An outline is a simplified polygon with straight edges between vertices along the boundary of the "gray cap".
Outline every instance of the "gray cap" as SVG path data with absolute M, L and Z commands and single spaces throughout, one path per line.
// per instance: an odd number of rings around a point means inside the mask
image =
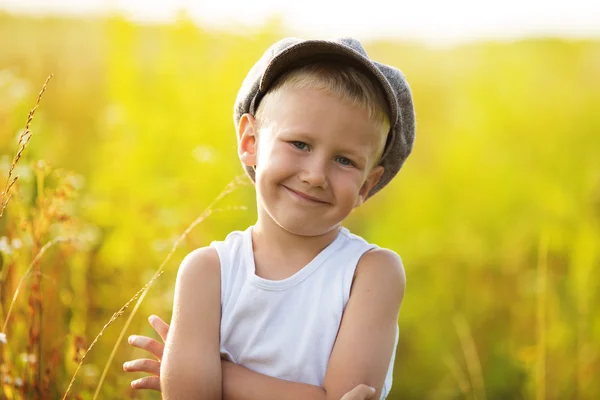
M 389 106 L 391 127 L 379 165 L 384 166 L 384 173 L 378 184 L 373 187 L 367 197 L 371 196 L 385 186 L 397 173 L 412 150 L 415 134 L 415 116 L 411 92 L 403 74 L 399 69 L 371 60 L 358 39 L 346 38 L 330 40 L 306 40 L 294 38 L 287 38 L 277 42 L 270 47 L 248 73 L 238 93 L 234 108 L 234 121 L 237 126 L 243 114 L 248 113 L 255 115 L 259 103 L 276 79 L 285 72 L 318 61 L 337 61 L 356 67 L 381 85 Z M 246 172 L 253 181 L 255 180 L 254 171 L 251 167 L 246 167 Z

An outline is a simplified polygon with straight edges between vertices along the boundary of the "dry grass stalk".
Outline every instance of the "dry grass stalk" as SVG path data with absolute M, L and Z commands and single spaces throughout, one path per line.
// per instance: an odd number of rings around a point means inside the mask
M 75 378 L 83 363 L 86 357 L 89 352 L 95 345 L 106 330 L 111 324 L 123 314 L 133 301 L 139 297 L 155 279 L 162 274 L 162 270 L 161 273 L 154 276 L 152 280 L 145 285 L 124 305 L 116 312 L 113 315 L 109 320 L 103 327 L 98 335 L 94 339 L 88 348 L 82 356 L 69 385 L 64 395 L 63 399 L 65 399 L 69 392 L 71 388 Z
M 538 253 L 537 278 L 537 341 L 536 367 L 535 376 L 536 400 L 542 400 L 546 398 L 546 322 L 547 270 L 548 238 L 546 234 L 541 235 Z
M 462 394 L 466 397 L 472 392 L 472 387 L 463 370 L 455 359 L 454 357 L 447 355 L 443 360 L 447 367 L 448 367 Z
M 475 344 L 466 319 L 461 315 L 456 315 L 454 318 L 454 323 L 461 345 L 470 379 L 472 392 L 472 398 L 475 400 L 485 400 L 486 398 L 484 382 L 482 371 Z
M 30 264 L 24 275 L 23 275 L 18 284 L 12 299 L 2 328 L 2 332 L 6 333 L 7 324 L 10 318 L 11 313 L 16 300 L 20 292 L 21 287 L 25 280 L 29 275 L 34 267 L 39 261 L 45 252 L 52 246 L 58 243 L 63 242 L 67 242 L 76 241 L 76 238 L 66 237 L 58 237 L 53 239 L 44 245 L 36 255 Z
M 42 96 L 46 89 L 48 82 L 54 76 L 51 73 L 47 78 L 39 93 L 34 107 L 30 110 L 24 131 L 20 134 L 18 143 L 19 147 L 14 157 L 10 167 L 4 189 L 0 194 L 0 218 L 2 217 L 5 209 L 11 196 L 10 191 L 17 180 L 19 176 L 12 177 L 13 171 L 28 143 L 32 135 L 30 131 L 30 127 L 34 114 L 40 103 Z
M 123 327 L 108 359 L 92 399 L 96 399 L 104 381 L 109 367 L 131 321 L 135 315 L 150 287 L 164 271 L 164 267 L 168 262 L 181 243 L 194 228 L 213 213 L 221 210 L 214 210 L 213 208 L 216 203 L 239 187 L 248 183 L 246 175 L 240 175 L 227 185 L 226 187 L 188 227 L 178 238 L 173 245 L 170 251 L 148 283 L 147 283 L 118 311 L 109 320 L 94 339 L 82 357 L 63 396 L 63 400 L 66 399 L 72 387 L 76 377 L 88 353 L 94 346 L 105 331 L 115 320 L 123 314 L 133 301 L 138 300 L 124 327 Z M 223 210 L 246 209 L 242 207 L 231 207 Z
M 119 345 L 123 340 L 124 336 L 147 293 L 152 283 L 162 274 L 164 266 L 169 260 L 171 256 L 190 231 L 196 226 L 215 212 L 219 212 L 237 210 L 246 210 L 246 207 L 230 207 L 218 209 L 214 209 L 207 208 L 186 230 L 178 239 L 165 259 L 151 280 L 145 286 L 145 290 L 139 298 L 131 313 L 127 319 L 108 358 L 99 381 L 92 400 L 96 400 L 98 396 L 111 364 L 116 354 Z M 216 199 L 213 204 L 217 201 Z
M 39 260 L 46 250 L 55 243 L 63 240 L 63 238 L 59 238 L 41 247 L 39 241 L 35 241 L 34 246 L 34 254 L 36 254 L 25 274 L 20 281 L 13 297 L 2 328 L 2 333 L 5 334 L 8 322 L 16 299 L 20 291 L 21 286 L 32 270 L 36 269 L 35 281 L 30 292 L 29 301 L 31 319 L 33 322 L 36 311 L 39 316 L 39 325 L 36 329 L 34 322 L 30 325 L 29 336 L 29 344 L 27 350 L 27 354 L 32 354 L 34 348 L 37 346 L 37 381 L 40 382 L 41 372 L 40 364 L 41 354 L 41 348 L 39 344 L 39 337 L 41 330 L 41 325 L 40 280 L 39 267 L 35 268 Z M 13 173 L 27 146 L 32 136 L 30 128 L 35 113 L 40 103 L 49 81 L 54 76 L 50 74 L 44 83 L 37 97 L 35 105 L 29 112 L 24 131 L 19 135 L 18 142 L 18 147 L 9 169 L 5 185 L 3 190 L 0 194 L 0 218 L 2 217 L 11 198 L 11 190 L 17 181 L 18 175 L 13 177 Z M 31 387 L 36 391 L 38 396 L 41 396 L 42 387 L 34 382 L 33 386 L 27 377 L 24 382 L 18 386 L 22 395 L 28 394 Z M 33 373 L 33 366 L 26 371 L 27 374 Z

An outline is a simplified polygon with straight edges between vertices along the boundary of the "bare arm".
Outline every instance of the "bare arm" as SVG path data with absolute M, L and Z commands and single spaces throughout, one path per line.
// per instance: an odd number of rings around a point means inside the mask
M 226 361 L 222 361 L 223 398 L 228 400 L 277 399 L 331 399 L 340 400 L 379 398 L 394 346 L 397 320 L 400 305 L 404 294 L 405 278 L 401 262 L 395 253 L 385 250 L 374 250 L 364 255 L 358 266 L 349 302 L 348 302 L 322 387 L 287 381 L 260 374 L 238 365 Z M 135 336 L 130 343 L 151 352 L 160 360 L 160 344 L 149 338 Z M 148 360 L 135 360 L 126 370 L 156 373 L 153 364 L 148 364 Z M 135 382 L 134 387 L 160 390 L 156 377 L 145 377 Z M 162 337 L 168 328 L 166 324 L 162 325 L 160 319 L 154 319 L 153 325 Z M 377 388 L 374 396 L 369 386 Z
M 329 398 L 339 398 L 358 384 L 365 384 L 377 389 L 374 398 L 379 399 L 392 355 L 396 337 L 398 316 L 405 289 L 405 274 L 400 258 L 392 251 L 384 249 L 376 249 L 366 253 L 359 262 L 352 287 L 350 298 L 345 309 L 340 328 L 327 368 L 323 384 Z
M 160 368 L 160 384 L 164 399 L 200 399 L 221 400 L 221 365 L 219 345 L 220 309 L 220 266 L 217 252 L 212 248 L 208 247 L 193 251 L 182 262 L 178 272 L 171 324 L 167 337 L 164 353 Z
M 223 400 L 230 400 L 322 400 L 326 400 L 326 393 L 321 387 L 312 385 L 288 381 L 261 374 L 244 367 L 228 361 L 222 361 L 223 390 Z
M 238 365 L 227 363 L 223 365 L 223 391 L 224 399 L 233 400 L 279 399 L 283 400 L 308 399 L 338 400 L 357 387 L 370 387 L 377 389 L 372 396 L 359 398 L 379 398 L 381 393 L 393 351 L 396 335 L 398 316 L 405 289 L 405 275 L 400 259 L 394 252 L 383 249 L 376 249 L 365 254 L 358 264 L 349 300 L 343 316 L 339 332 L 330 358 L 322 387 L 292 382 L 265 376 Z
M 256 395 L 256 385 L 281 385 L 279 392 L 287 392 L 291 395 L 295 393 L 298 398 L 316 398 L 325 394 L 321 387 L 301 384 L 281 380 L 262 375 L 227 361 L 222 361 L 223 393 L 223 399 L 236 398 L 235 387 L 230 387 L 236 382 L 244 381 L 240 387 L 244 391 L 236 396 L 246 396 L 253 399 L 258 398 L 263 394 L 263 389 L 259 388 Z M 164 349 L 164 344 L 152 338 L 138 335 L 131 335 L 128 343 L 148 352 L 157 359 L 137 359 L 124 363 L 124 370 L 128 372 L 144 372 L 152 374 L 132 381 L 131 386 L 135 389 L 147 389 L 160 391 L 160 365 Z M 361 383 L 343 396 L 341 400 L 363 400 L 372 399 L 375 393 L 375 389 Z M 163 320 L 156 316 L 150 316 L 149 322 L 162 339 L 166 340 L 169 327 Z M 312 391 L 307 395 L 308 390 Z
M 227 361 L 223 361 L 222 365 L 223 377 L 223 398 L 227 400 L 254 400 L 258 399 L 265 400 L 290 400 L 327 399 L 331 397 L 326 394 L 322 387 L 278 379 L 261 374 Z M 341 400 L 361 400 L 374 399 L 375 389 L 363 384 L 359 384 L 341 398 Z

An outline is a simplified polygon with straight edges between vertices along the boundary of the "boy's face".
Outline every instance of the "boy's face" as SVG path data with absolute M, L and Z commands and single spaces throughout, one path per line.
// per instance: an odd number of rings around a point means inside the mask
M 243 116 L 238 127 L 240 160 L 246 165 L 256 165 L 256 183 L 259 223 L 261 218 L 270 218 L 281 227 L 292 233 L 305 236 L 315 236 L 324 234 L 338 227 L 354 208 L 362 203 L 370 190 L 380 178 L 384 167 L 376 166 L 385 138 L 380 126 L 368 118 L 367 112 L 346 104 L 333 95 L 311 88 L 289 88 L 274 95 L 266 106 L 259 133 L 255 119 L 248 114 Z

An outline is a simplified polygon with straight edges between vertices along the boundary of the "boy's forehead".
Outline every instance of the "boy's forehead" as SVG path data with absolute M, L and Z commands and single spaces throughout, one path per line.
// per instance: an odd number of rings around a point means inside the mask
M 309 113 L 324 114 L 325 109 L 334 109 L 339 112 L 347 111 L 366 123 L 377 124 L 377 119 L 371 116 L 367 107 L 361 103 L 353 101 L 339 93 L 336 93 L 328 88 L 324 88 L 318 85 L 304 85 L 300 86 L 284 84 L 275 91 L 269 92 L 258 108 L 262 108 L 261 114 L 301 112 L 306 116 Z M 334 117 L 334 115 L 329 115 L 325 113 L 325 116 Z
M 344 101 L 338 96 L 317 89 L 305 88 L 300 89 L 297 88 L 279 92 L 272 98 L 265 99 L 264 110 L 261 114 L 263 119 L 260 124 L 274 134 L 287 135 L 293 135 L 299 139 L 313 140 L 326 139 L 336 140 L 336 147 L 350 151 L 356 154 L 369 154 L 374 147 L 378 149 L 385 141 L 387 133 L 382 127 L 370 118 L 367 111 L 351 105 Z
M 283 87 L 275 92 L 268 94 L 259 107 L 262 109 L 260 113 L 268 118 L 282 117 L 291 118 L 297 121 L 323 123 L 330 121 L 336 121 L 340 123 L 350 123 L 349 118 L 340 118 L 340 114 L 345 114 L 346 117 L 351 116 L 354 123 L 360 121 L 365 125 L 375 125 L 375 122 L 369 116 L 367 110 L 356 106 L 345 100 L 341 96 L 319 88 L 311 87 Z M 315 120 L 316 117 L 321 119 Z

